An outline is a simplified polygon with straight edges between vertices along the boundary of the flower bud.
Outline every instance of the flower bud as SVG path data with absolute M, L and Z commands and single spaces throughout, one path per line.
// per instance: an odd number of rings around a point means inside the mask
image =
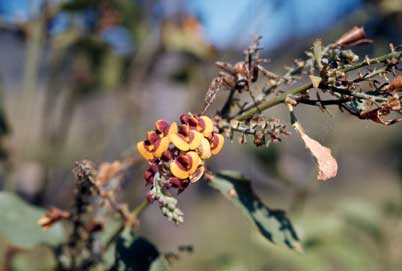
M 162 161 L 167 162 L 171 160 L 172 160 L 172 155 L 170 151 L 168 150 L 167 150 L 163 152 L 161 158 Z
M 147 200 L 150 204 L 153 203 L 154 199 L 155 199 L 152 192 L 150 190 L 147 194 L 146 199 L 147 197 Z
M 152 183 L 153 178 L 154 176 L 154 172 L 153 174 L 150 170 L 146 170 L 144 176 L 144 178 L 147 183 L 147 184 Z
M 265 135 L 263 131 L 261 130 L 257 130 L 254 136 L 254 144 L 257 146 L 261 146 L 265 144 Z
M 149 166 L 149 167 L 148 171 L 149 169 L 152 173 L 156 173 L 158 169 L 158 166 L 156 162 L 151 162 Z
M 181 186 L 181 182 L 178 178 L 174 177 L 170 178 L 170 183 L 171 183 L 173 187 L 179 188 Z

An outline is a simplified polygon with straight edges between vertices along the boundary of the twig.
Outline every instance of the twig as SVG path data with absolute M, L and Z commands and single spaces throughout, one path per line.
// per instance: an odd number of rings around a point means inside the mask
M 293 95 L 298 94 L 307 90 L 313 87 L 312 83 L 307 83 L 300 86 L 291 89 L 281 94 L 266 101 L 262 102 L 258 104 L 258 108 L 254 107 L 234 117 L 235 119 L 240 120 L 244 120 L 248 119 L 258 112 L 259 110 L 262 111 L 266 110 L 285 101 L 286 97 Z M 393 58 L 398 58 L 402 57 L 402 51 L 397 52 L 393 52 L 371 59 L 368 61 L 365 60 L 356 64 L 354 64 L 338 70 L 338 71 L 343 72 L 349 72 L 360 68 L 368 65 L 380 63 Z
M 128 225 L 123 222 L 116 231 L 112 234 L 111 238 L 107 241 L 103 249 L 105 253 L 120 235 L 127 226 L 131 226 L 131 227 L 137 224 L 139 216 L 144 212 L 146 208 L 150 205 L 148 201 L 145 198 L 131 213 L 133 219 L 131 225 Z

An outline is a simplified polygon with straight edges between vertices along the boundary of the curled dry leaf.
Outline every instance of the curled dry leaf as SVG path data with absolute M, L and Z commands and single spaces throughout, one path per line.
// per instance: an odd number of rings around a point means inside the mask
M 318 165 L 318 174 L 317 179 L 323 181 L 327 180 L 336 176 L 337 175 L 338 165 L 336 159 L 332 155 L 330 149 L 321 145 L 321 144 L 304 133 L 303 129 L 300 129 L 296 124 L 295 126 L 296 130 L 298 131 L 306 146 L 311 152 L 313 156 L 317 159 Z
M 321 181 L 327 180 L 336 176 L 337 174 L 338 167 L 336 159 L 331 155 L 331 149 L 323 146 L 318 142 L 310 137 L 305 133 L 303 128 L 298 121 L 295 114 L 294 115 L 293 106 L 289 104 L 287 104 L 291 117 L 291 122 L 295 129 L 299 133 L 305 144 L 312 154 L 316 159 L 318 163 L 318 174 L 317 179 Z
M 354 46 L 358 45 L 369 44 L 373 42 L 373 41 L 366 38 L 366 36 L 365 31 L 363 27 L 357 27 L 355 26 L 350 30 L 342 35 L 336 42 L 336 45 L 341 46 Z
M 357 116 L 361 119 L 367 119 L 380 124 L 387 126 L 397 123 L 402 121 L 402 118 L 384 119 L 384 116 L 390 115 L 392 113 L 398 113 L 400 116 L 402 113 L 402 109 L 399 96 L 395 89 L 397 86 L 392 89 L 393 95 L 384 103 L 379 107 L 374 109 L 368 110 L 362 112 Z M 393 82 L 398 79 L 397 77 Z
M 99 167 L 99 168 L 96 180 L 96 184 L 101 186 L 105 184 L 123 169 L 123 165 L 118 161 L 114 161 L 113 163 L 102 163 Z
M 390 82 L 389 89 L 392 91 L 402 91 L 402 76 L 398 75 L 400 76 L 395 77 L 391 83 Z
M 402 121 L 402 118 L 398 118 L 389 120 L 385 120 L 382 116 L 385 116 L 390 114 L 391 112 L 391 110 L 387 108 L 376 108 L 376 109 L 368 111 L 362 112 L 359 117 L 359 118 L 364 119 L 368 119 L 380 124 L 382 124 L 386 126 L 389 126 Z
M 45 230 L 47 230 L 53 225 L 61 220 L 66 219 L 70 217 L 70 213 L 66 211 L 56 208 L 51 208 L 38 220 L 38 224 Z

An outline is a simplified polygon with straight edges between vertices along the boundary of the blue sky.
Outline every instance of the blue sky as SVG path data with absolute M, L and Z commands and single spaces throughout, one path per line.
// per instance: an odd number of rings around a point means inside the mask
M 280 45 L 291 36 L 301 37 L 320 32 L 330 25 L 335 23 L 360 6 L 362 0 L 186 0 L 169 0 L 161 3 L 166 14 L 174 13 L 176 8 L 184 6 L 189 13 L 201 18 L 207 39 L 218 47 L 244 47 L 254 35 L 264 35 L 263 43 L 266 48 L 274 48 Z M 0 0 L 0 18 L 8 22 L 25 21 L 36 15 L 40 9 L 42 0 Z M 61 0 L 50 0 L 50 2 L 56 2 Z
M 265 36 L 263 42 L 268 48 L 273 48 L 278 46 L 290 36 L 295 36 L 300 37 L 319 32 L 339 20 L 344 16 L 351 13 L 362 4 L 360 0 L 260 0 L 234 0 L 230 1 L 218 0 L 194 0 L 186 2 L 188 10 L 202 18 L 207 38 L 219 47 L 243 45 L 249 41 L 250 37 L 256 34 Z

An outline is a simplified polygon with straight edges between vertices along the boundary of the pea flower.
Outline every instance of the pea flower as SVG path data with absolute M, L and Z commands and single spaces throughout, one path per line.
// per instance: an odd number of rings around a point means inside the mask
M 212 133 L 208 138 L 210 145 L 212 155 L 214 155 L 218 154 L 221 150 L 223 146 L 224 142 L 224 137 L 220 134 L 216 133 Z
M 214 125 L 212 120 L 207 116 L 198 116 L 191 113 L 180 115 L 181 124 L 179 126 L 175 123 L 169 124 L 163 120 L 156 121 L 155 125 L 156 129 L 146 133 L 146 140 L 137 143 L 137 149 L 143 158 L 148 161 L 148 167 L 145 172 L 144 177 L 146 184 L 151 186 L 150 190 L 147 194 L 147 198 L 150 203 L 158 201 L 163 214 L 176 223 L 182 221 L 181 211 L 176 208 L 177 201 L 166 191 L 172 188 L 176 188 L 179 193 L 183 192 L 189 185 L 198 181 L 202 178 L 205 172 L 205 160 L 219 153 L 223 146 L 224 142 L 223 136 L 214 132 Z
M 146 160 L 151 160 L 155 158 L 160 158 L 163 152 L 167 150 L 169 146 L 170 142 L 169 136 L 172 134 L 176 134 L 178 129 L 176 123 L 172 123 L 170 126 L 165 120 L 157 120 L 155 123 L 156 130 L 150 131 L 147 133 L 146 140 L 137 143 L 137 149 L 141 156 Z
M 169 136 L 169 138 L 171 141 L 179 150 L 184 151 L 194 150 L 198 148 L 201 143 L 203 136 L 201 133 L 195 130 L 190 129 L 189 125 L 184 124 L 179 127 L 179 128 L 177 133 L 174 133 Z
M 204 116 L 198 117 L 190 113 L 186 114 L 180 115 L 180 119 L 183 124 L 185 124 L 189 125 L 191 129 L 195 130 L 202 133 L 205 137 L 207 137 L 212 133 L 213 129 L 213 123 L 211 119 L 207 116 Z
M 197 169 L 201 162 L 201 159 L 196 152 L 192 151 L 182 154 L 173 161 L 170 164 L 170 170 L 173 175 L 178 178 L 182 179 L 186 179 L 194 173 Z

